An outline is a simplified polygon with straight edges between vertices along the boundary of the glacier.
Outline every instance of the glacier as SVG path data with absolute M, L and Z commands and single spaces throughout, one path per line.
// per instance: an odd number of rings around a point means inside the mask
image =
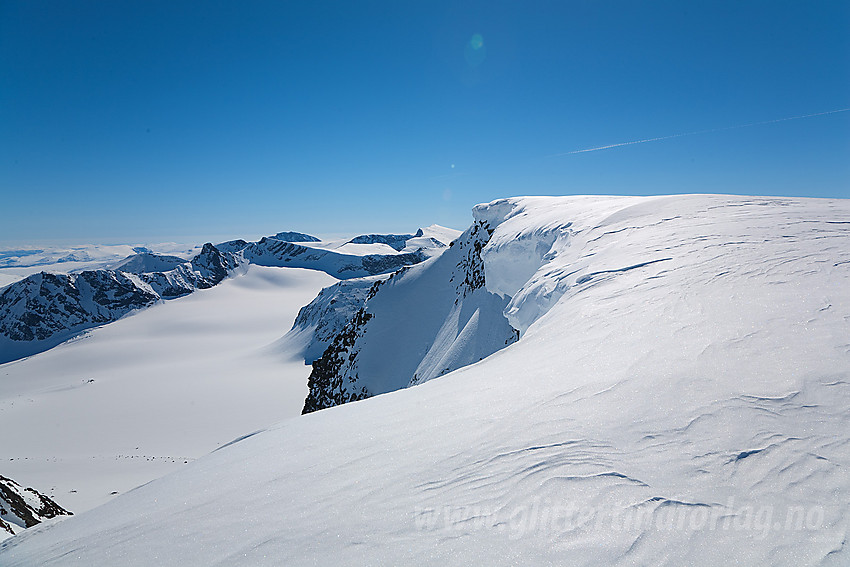
M 0 563 L 7 565 L 279 565 L 445 564 L 696 565 L 845 565 L 850 559 L 847 543 L 850 526 L 850 318 L 850 202 L 841 200 L 695 195 L 651 197 L 542 197 L 505 199 L 474 208 L 475 225 L 493 229 L 479 253 L 485 277 L 476 291 L 499 303 L 506 324 L 519 332 L 519 339 L 488 356 L 412 387 L 406 372 L 396 377 L 393 391 L 279 422 L 92 510 L 54 524 L 35 527 L 0 543 Z M 391 357 L 405 344 L 391 325 L 385 333 L 366 331 L 363 346 Z M 426 277 L 452 249 L 394 278 Z M 376 292 L 388 304 L 402 293 Z
M 302 268 L 322 271 L 341 280 L 391 272 L 439 254 L 446 245 L 439 237 L 453 232 L 442 227 L 428 227 L 438 238 L 424 237 L 422 228 L 414 235 L 368 235 L 341 242 L 326 241 L 299 232 L 281 232 L 254 242 L 234 240 L 218 244 L 206 243 L 189 259 L 170 255 L 156 254 L 145 248 L 133 249 L 135 253 L 115 262 L 104 263 L 103 256 L 92 265 L 73 271 L 56 273 L 56 267 L 68 259 L 54 263 L 51 270 L 42 270 L 0 288 L 0 364 L 45 351 L 94 327 L 112 322 L 163 300 L 175 299 L 217 285 L 230 275 L 243 272 L 248 264 L 272 267 Z M 16 250 L 7 252 L 9 260 L 19 261 L 28 257 L 26 251 Z M 93 261 L 86 248 L 80 248 L 75 257 L 80 256 L 78 264 L 84 260 Z M 396 243 L 398 249 L 380 243 L 376 246 L 367 245 L 382 239 Z M 41 250 L 31 268 L 45 266 Z M 126 247 L 107 247 L 107 251 L 121 250 Z

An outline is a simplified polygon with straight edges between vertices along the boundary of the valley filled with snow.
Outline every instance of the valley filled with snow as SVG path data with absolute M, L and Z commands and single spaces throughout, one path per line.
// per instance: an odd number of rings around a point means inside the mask
M 684 565 L 845 565 L 850 556 L 850 201 L 683 194 L 654 197 L 523 197 L 476 206 L 471 227 L 462 234 L 371 235 L 337 243 L 269 239 L 216 246 L 236 262 L 221 283 L 123 316 L 49 350 L 0 366 L 1 473 L 49 496 L 76 515 L 33 527 L 0 543 L 0 565 L 352 565 L 375 564 Z
M 299 308 L 335 279 L 321 272 L 299 269 L 286 270 L 251 265 L 245 273 L 190 296 L 151 307 L 33 357 L 0 366 L 0 430 L 16 434 L 4 436 L 2 474 L 40 489 L 76 513 L 110 500 L 112 491 L 121 493 L 178 468 L 241 435 L 301 412 L 310 367 L 284 349 L 271 347 L 294 318 Z

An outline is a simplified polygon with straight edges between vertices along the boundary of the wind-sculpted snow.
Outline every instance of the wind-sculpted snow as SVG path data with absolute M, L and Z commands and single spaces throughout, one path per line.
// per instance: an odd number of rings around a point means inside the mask
M 738 565 L 837 566 L 850 564 L 850 210 L 848 201 L 720 196 L 518 198 L 477 209 L 476 218 L 495 230 L 483 250 L 486 286 L 517 290 L 506 304 L 508 316 L 523 329 L 521 339 L 481 361 L 420 385 L 291 419 L 200 459 L 182 470 L 122 496 L 95 511 L 10 538 L 0 548 L 2 565 L 314 565 Z M 406 270 L 396 283 L 386 282 L 366 305 L 373 314 L 358 342 L 383 344 L 375 326 L 384 313 L 404 313 L 401 300 L 389 310 L 393 287 L 424 285 L 436 265 L 457 249 L 457 243 L 442 256 Z M 525 281 L 497 256 L 516 239 L 551 243 L 538 265 L 517 263 Z M 434 341 L 412 341 L 385 356 L 428 348 Z
M 307 356 L 314 368 L 309 381 L 310 392 L 303 408 L 306 413 L 421 383 L 482 359 L 516 340 L 517 336 L 502 314 L 506 301 L 484 289 L 485 276 L 480 254 L 492 231 L 486 223 L 478 222 L 454 242 L 452 248 L 437 258 L 414 267 L 402 269 L 386 279 L 369 280 L 368 292 L 364 286 L 367 282 L 330 291 L 306 308 L 305 317 L 296 322 L 296 328 L 310 330 L 306 313 L 322 313 L 331 321 L 347 321 L 330 343 L 325 343 L 318 335 L 322 330 L 317 323 Z M 311 360 L 317 344 L 328 344 L 319 359 Z M 353 310 L 353 316 L 345 318 Z

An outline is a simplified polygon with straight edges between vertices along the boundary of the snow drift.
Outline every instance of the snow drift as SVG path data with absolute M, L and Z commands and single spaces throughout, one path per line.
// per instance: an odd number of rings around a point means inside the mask
M 522 338 L 485 359 L 418 386 L 294 418 L 231 445 L 90 512 L 10 538 L 0 546 L 0 563 L 7 565 L 216 565 L 508 564 L 635 565 L 842 565 L 848 563 L 850 468 L 850 205 L 847 201 L 716 196 L 584 197 L 510 199 L 475 208 L 476 224 L 485 223 L 494 231 L 480 252 L 486 279 L 481 290 L 502 298 L 506 319 Z M 368 331 L 369 348 L 393 339 Z

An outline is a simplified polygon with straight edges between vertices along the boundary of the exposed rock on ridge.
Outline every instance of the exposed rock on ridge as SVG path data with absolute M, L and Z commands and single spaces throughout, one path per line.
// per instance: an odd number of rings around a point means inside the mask
M 300 313 L 292 332 L 313 332 L 312 340 L 306 350 L 306 358 L 313 366 L 303 414 L 421 383 L 478 361 L 517 340 L 518 335 L 502 314 L 508 299 L 487 291 L 482 252 L 492 233 L 488 223 L 481 221 L 474 224 L 442 255 L 415 266 L 403 268 L 385 279 L 341 283 L 327 289 Z M 333 321 L 331 328 L 342 328 L 331 341 L 327 343 L 327 322 L 323 325 L 318 321 Z M 318 345 L 327 345 L 321 358 L 310 360 Z
M 0 475 L 0 540 L 4 537 L 4 531 L 9 535 L 14 535 L 25 529 L 36 525 L 45 519 L 73 514 L 58 505 L 55 501 L 31 488 L 24 488 L 13 480 Z

